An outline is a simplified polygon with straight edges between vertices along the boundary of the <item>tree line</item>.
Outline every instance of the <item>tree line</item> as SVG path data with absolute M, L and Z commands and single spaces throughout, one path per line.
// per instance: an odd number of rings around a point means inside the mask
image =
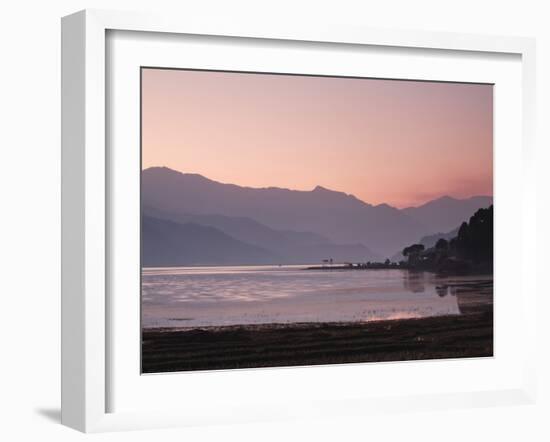
M 423 244 L 414 244 L 404 248 L 402 254 L 408 259 L 401 263 L 412 269 L 436 271 L 446 273 L 492 272 L 493 262 L 493 205 L 477 210 L 469 220 L 462 223 L 456 236 L 448 241 L 441 237 L 432 248 L 426 249 Z

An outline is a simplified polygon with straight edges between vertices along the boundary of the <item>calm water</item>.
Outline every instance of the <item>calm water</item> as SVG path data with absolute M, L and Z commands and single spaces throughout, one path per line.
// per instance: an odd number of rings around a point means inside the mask
M 403 270 L 339 270 L 323 271 L 303 270 L 304 266 L 243 266 L 239 267 L 206 267 L 148 268 L 142 270 L 142 322 L 144 327 L 194 327 L 199 326 L 296 322 L 355 321 L 424 317 L 437 315 L 460 314 L 456 296 L 442 288 L 447 284 L 465 283 L 479 281 L 481 277 L 441 278 L 429 273 L 414 273 Z

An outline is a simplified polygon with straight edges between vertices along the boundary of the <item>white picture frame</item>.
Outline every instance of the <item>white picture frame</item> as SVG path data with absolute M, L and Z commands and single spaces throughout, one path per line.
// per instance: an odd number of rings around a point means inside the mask
M 525 38 L 367 29 L 338 26 L 325 27 L 308 24 L 299 28 L 278 24 L 270 28 L 252 23 L 238 22 L 219 24 L 187 18 L 161 17 L 148 14 L 87 10 L 63 18 L 62 23 L 62 424 L 87 432 L 204 424 L 219 422 L 241 422 L 302 416 L 354 415 L 383 410 L 390 412 L 411 409 L 448 408 L 534 402 L 536 392 L 534 339 L 527 341 L 523 363 L 524 369 L 521 385 L 508 388 L 451 393 L 443 391 L 423 395 L 364 397 L 318 400 L 308 409 L 298 406 L 289 411 L 277 406 L 270 408 L 239 404 L 239 415 L 210 415 L 200 411 L 192 416 L 182 411 L 153 411 L 109 412 L 108 397 L 111 386 L 108 374 L 112 358 L 108 337 L 110 315 L 108 297 L 108 246 L 111 232 L 107 227 L 110 208 L 106 123 L 108 117 L 106 72 L 107 54 L 106 36 L 108 31 L 139 31 L 172 34 L 283 40 L 289 42 L 333 43 L 389 47 L 438 49 L 445 51 L 467 51 L 482 55 L 488 53 L 513 54 L 521 57 L 522 96 L 521 147 L 522 168 L 521 261 L 522 322 L 527 334 L 535 334 L 536 294 L 534 270 L 529 268 L 526 257 L 535 255 L 535 207 L 534 154 L 535 40 Z M 225 373 L 242 383 L 242 371 L 239 376 Z

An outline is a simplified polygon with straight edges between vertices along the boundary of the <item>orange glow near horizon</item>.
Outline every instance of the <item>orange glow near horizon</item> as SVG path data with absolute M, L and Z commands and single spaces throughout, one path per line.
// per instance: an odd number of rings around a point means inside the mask
M 317 185 L 351 194 L 371 204 L 387 203 L 396 207 L 415 206 L 444 195 L 460 198 L 493 194 L 493 87 L 489 85 L 281 75 L 152 69 L 143 69 L 142 77 L 142 167 L 164 166 L 186 173 L 197 173 L 217 181 L 252 187 L 281 187 L 299 190 L 311 190 Z

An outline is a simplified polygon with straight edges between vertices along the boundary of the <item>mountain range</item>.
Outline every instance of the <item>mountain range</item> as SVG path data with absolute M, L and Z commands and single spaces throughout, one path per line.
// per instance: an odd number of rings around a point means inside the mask
M 237 240 L 217 229 L 193 223 L 180 224 L 168 220 L 164 220 L 142 215 L 142 265 L 146 267 L 157 267 L 177 265 L 206 265 L 211 264 L 224 265 L 252 264 L 250 263 L 262 264 L 275 263 L 279 258 L 273 253 L 254 245 L 247 244 Z
M 362 262 L 383 259 L 422 237 L 437 232 L 448 232 L 470 217 L 477 209 L 492 204 L 492 197 L 478 196 L 467 199 L 444 197 L 429 202 L 421 206 L 399 209 L 386 204 L 374 205 L 366 203 L 351 195 L 317 186 L 312 191 L 300 191 L 274 187 L 254 188 L 216 182 L 201 175 L 182 173 L 162 166 L 142 170 L 142 251 L 144 265 L 303 263 L 319 262 L 323 259 L 332 258 L 336 261 Z
M 430 201 L 418 207 L 409 207 L 401 210 L 406 214 L 421 223 L 429 232 L 446 232 L 451 228 L 457 228 L 460 223 L 467 220 L 480 208 L 485 208 L 489 206 L 493 203 L 492 197 L 484 196 L 476 196 L 466 199 L 459 200 L 448 196 L 443 197 Z

